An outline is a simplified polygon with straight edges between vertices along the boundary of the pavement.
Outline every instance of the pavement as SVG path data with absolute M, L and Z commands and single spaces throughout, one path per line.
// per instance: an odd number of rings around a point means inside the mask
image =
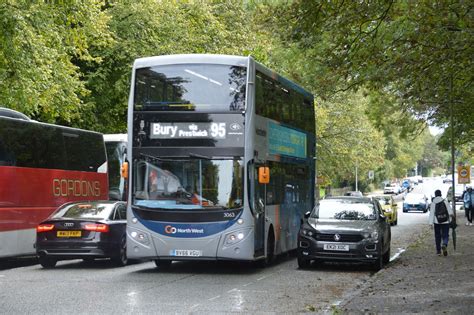
M 474 314 L 474 226 L 465 226 L 466 220 L 463 210 L 456 213 L 458 226 L 456 230 L 457 239 L 455 251 L 453 247 L 452 232 L 450 228 L 450 242 L 448 246 L 448 256 L 437 256 L 434 243 L 434 232 L 428 224 L 424 227 L 419 239 L 408 247 L 398 258 L 394 260 L 385 268 L 377 273 L 342 300 L 338 305 L 333 305 L 332 314 L 458 314 Z

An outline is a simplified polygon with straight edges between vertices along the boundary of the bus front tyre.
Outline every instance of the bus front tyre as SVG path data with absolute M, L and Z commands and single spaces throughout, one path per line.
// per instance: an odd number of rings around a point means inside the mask
M 275 242 L 273 232 L 270 232 L 267 239 L 267 245 L 266 254 L 265 258 L 258 261 L 258 266 L 262 268 L 264 268 L 270 266 L 274 260 L 275 256 L 274 254 L 274 250 Z
M 172 261 L 170 260 L 163 260 L 157 259 L 153 261 L 155 262 L 155 264 L 158 269 L 168 269 L 171 265 Z

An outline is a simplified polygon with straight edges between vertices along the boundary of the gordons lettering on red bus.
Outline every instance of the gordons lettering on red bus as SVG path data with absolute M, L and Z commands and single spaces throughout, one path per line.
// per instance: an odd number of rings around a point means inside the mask
M 88 197 L 90 196 L 97 197 L 101 196 L 100 183 L 99 181 L 71 180 L 72 179 L 53 179 L 53 193 L 55 197 L 64 196 Z

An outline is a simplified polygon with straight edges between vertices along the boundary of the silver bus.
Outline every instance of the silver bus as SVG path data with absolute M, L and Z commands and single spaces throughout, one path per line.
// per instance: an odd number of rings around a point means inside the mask
M 194 54 L 148 57 L 134 60 L 128 111 L 128 134 L 129 186 L 127 222 L 127 254 L 130 259 L 153 259 L 158 267 L 168 267 L 172 261 L 189 260 L 226 260 L 253 261 L 266 266 L 277 255 L 297 248 L 297 235 L 304 213 L 313 209 L 315 180 L 315 119 L 313 94 L 258 63 L 251 57 Z

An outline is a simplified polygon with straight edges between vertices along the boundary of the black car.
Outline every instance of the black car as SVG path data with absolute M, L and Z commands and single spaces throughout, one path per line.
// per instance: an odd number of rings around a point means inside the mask
M 90 261 L 96 258 L 109 258 L 119 266 L 127 265 L 126 246 L 126 203 L 121 201 L 92 201 L 90 202 L 77 202 L 67 203 L 61 206 L 47 219 L 37 226 L 36 251 L 41 265 L 45 268 L 51 268 L 55 266 L 58 260 L 79 259 Z
M 370 263 L 375 270 L 379 270 L 390 260 L 390 250 L 391 234 L 390 225 L 387 221 L 378 202 L 369 198 L 355 197 L 334 197 L 327 199 L 321 200 L 311 212 L 306 215 L 298 236 L 298 264 L 300 268 L 309 267 L 311 261 L 340 261 Z

